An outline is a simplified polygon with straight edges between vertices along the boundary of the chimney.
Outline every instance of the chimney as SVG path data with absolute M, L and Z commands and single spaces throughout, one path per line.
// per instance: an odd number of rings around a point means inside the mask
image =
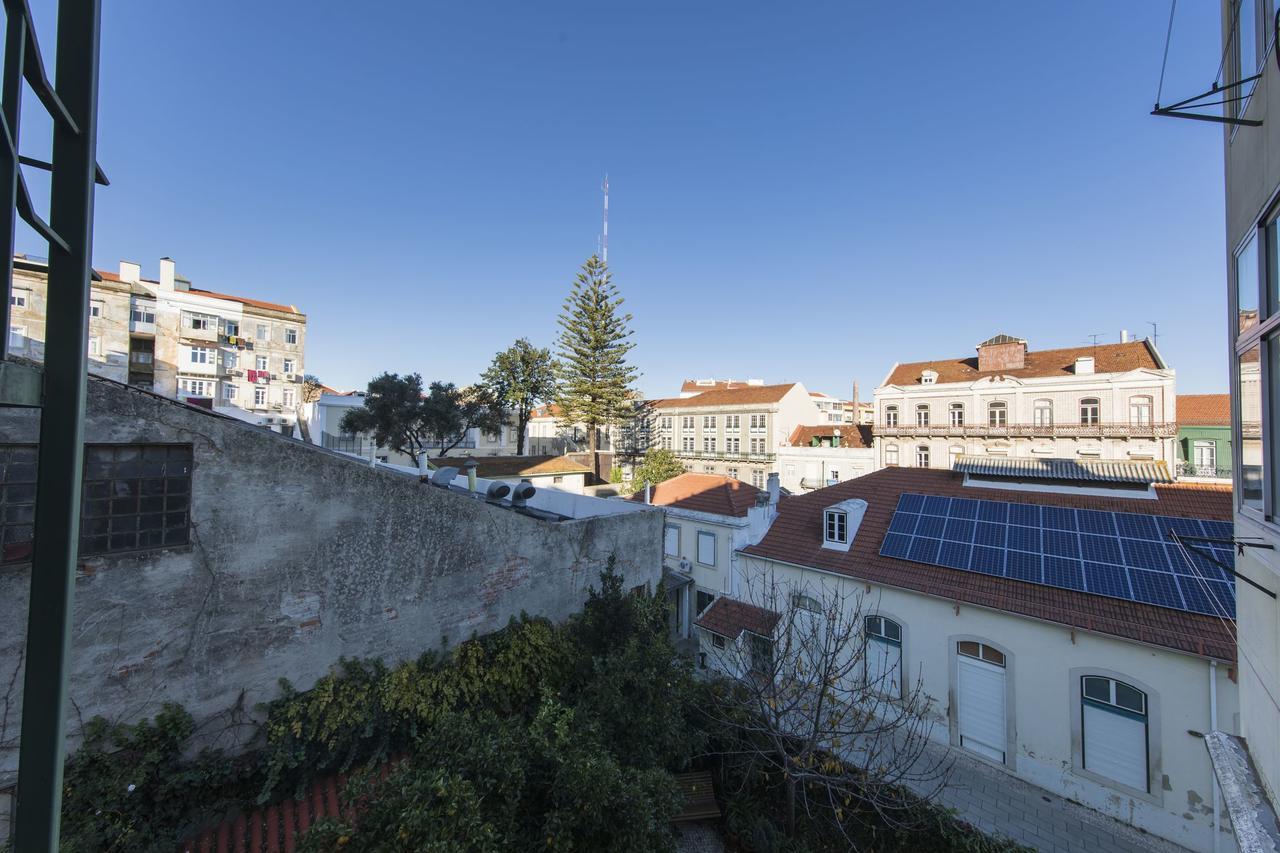
M 770 473 L 768 476 L 766 490 L 768 494 L 770 506 L 776 508 L 778 504 L 780 496 L 780 481 L 778 473 Z
M 1095 362 L 1093 356 L 1083 356 L 1076 359 L 1074 367 L 1074 373 L 1078 375 L 1087 375 L 1095 373 Z
M 119 266 L 119 275 L 122 281 L 134 284 L 140 283 L 141 272 L 141 268 L 139 264 L 125 261 L 120 261 Z
M 1014 370 L 1024 368 L 1027 348 L 1026 341 L 1000 333 L 977 346 L 978 358 L 978 371 L 983 372 L 992 372 L 1004 370 Z
M 1120 342 L 1125 343 L 1129 342 L 1129 331 L 1122 329 L 1120 332 Z
M 159 290 L 171 292 L 175 289 L 175 262 L 170 258 L 164 257 L 160 259 Z

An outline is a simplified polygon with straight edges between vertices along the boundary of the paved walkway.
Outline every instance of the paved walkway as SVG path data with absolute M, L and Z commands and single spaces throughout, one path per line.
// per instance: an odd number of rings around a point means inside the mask
M 938 798 L 942 804 L 958 811 L 959 817 L 989 834 L 1001 835 L 1047 853 L 1187 853 L 1185 848 L 1142 832 L 1093 810 L 1055 795 L 952 749 L 954 761 L 948 785 Z

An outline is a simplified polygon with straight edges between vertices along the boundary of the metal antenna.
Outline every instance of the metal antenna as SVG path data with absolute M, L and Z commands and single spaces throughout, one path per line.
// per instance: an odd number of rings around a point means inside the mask
M 1102 336 L 1105 333 L 1094 333 L 1086 336 L 1091 338 L 1092 342 L 1092 346 L 1096 348 L 1098 344 L 1098 338 Z
M 602 185 L 604 196 L 603 219 L 603 229 L 601 241 L 601 260 L 606 266 L 608 259 L 608 225 L 609 203 L 609 188 L 607 172 Z
M 1158 343 L 1158 327 L 1156 322 L 1152 321 L 1148 321 L 1148 325 L 1152 326 L 1152 345 L 1157 347 Z

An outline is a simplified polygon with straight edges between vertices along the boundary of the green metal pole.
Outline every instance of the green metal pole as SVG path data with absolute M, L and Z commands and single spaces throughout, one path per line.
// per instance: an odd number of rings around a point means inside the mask
M 55 116 L 50 201 L 50 226 L 68 247 L 50 246 L 45 355 L 45 392 L 40 424 L 39 460 L 14 839 L 16 853 L 42 853 L 58 850 L 64 750 L 64 725 L 72 627 L 74 583 L 78 551 L 86 378 L 86 359 L 94 193 L 100 24 L 100 0 L 59 0 L 55 89 L 76 128 Z

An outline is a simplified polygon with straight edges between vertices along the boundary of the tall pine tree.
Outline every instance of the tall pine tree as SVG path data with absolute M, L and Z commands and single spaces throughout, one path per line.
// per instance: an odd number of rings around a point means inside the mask
M 564 304 L 558 320 L 561 330 L 557 341 L 560 375 L 556 401 L 560 407 L 562 421 L 571 425 L 580 423 L 586 426 L 590 452 L 598 450 L 599 430 L 627 420 L 635 414 L 632 385 L 639 373 L 626 359 L 634 344 L 629 339 L 633 332 L 627 327 L 633 316 L 619 311 L 623 301 L 604 263 L 594 254 L 582 267 Z

